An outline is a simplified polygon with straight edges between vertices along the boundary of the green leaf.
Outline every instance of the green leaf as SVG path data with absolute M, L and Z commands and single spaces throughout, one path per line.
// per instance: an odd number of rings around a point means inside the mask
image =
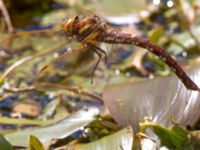
M 181 125 L 176 124 L 172 124 L 174 125 L 170 128 L 167 128 L 161 125 L 154 123 L 150 121 L 146 121 L 143 123 L 141 123 L 141 131 L 144 132 L 148 129 L 152 129 L 154 133 L 158 136 L 160 140 L 162 145 L 167 147 L 171 149 L 186 150 L 194 150 L 199 148 L 200 146 L 200 140 L 194 137 L 190 132 L 180 126 Z
M 149 40 L 153 43 L 154 43 L 158 42 L 161 37 L 163 36 L 164 32 L 163 27 L 162 26 L 158 26 L 155 28 L 150 32 L 149 33 Z
M 14 150 L 11 144 L 1 135 L 0 136 L 0 150 Z
M 49 126 L 40 128 L 28 129 L 21 131 L 5 135 L 5 138 L 9 141 L 14 145 L 27 147 L 28 145 L 27 146 L 29 136 L 32 135 L 36 136 L 41 142 L 44 145 L 51 141 L 53 139 L 66 137 L 88 124 L 94 120 L 96 115 L 99 113 L 98 109 L 96 108 L 91 107 L 91 108 L 81 110 L 69 116 L 62 121 L 56 124 Z
M 80 150 L 114 150 L 130 150 L 132 149 L 133 139 L 133 131 L 131 127 L 130 126 L 126 128 L 115 133 L 105 137 L 101 139 L 91 143 L 85 144 L 76 144 L 69 146 L 67 146 L 67 149 Z
M 29 140 L 29 150 L 44 150 L 44 148 L 42 144 L 41 143 L 38 138 L 33 135 L 30 135 Z

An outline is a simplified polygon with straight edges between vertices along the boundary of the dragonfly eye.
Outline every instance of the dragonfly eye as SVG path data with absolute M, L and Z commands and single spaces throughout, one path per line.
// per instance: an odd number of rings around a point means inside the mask
M 63 20 L 62 27 L 67 37 L 68 35 L 69 37 L 74 35 L 75 33 L 75 28 L 77 27 L 75 27 L 79 20 L 79 18 L 80 17 L 76 16 L 65 20 L 64 22 Z
M 67 20 L 66 20 L 62 23 L 62 27 L 64 31 L 67 36 L 72 36 L 73 34 L 73 29 L 74 31 L 73 27 L 74 29 L 73 22 L 74 22 L 72 18 L 71 18 Z
M 79 16 L 75 16 L 74 19 L 75 23 L 76 22 L 79 20 Z

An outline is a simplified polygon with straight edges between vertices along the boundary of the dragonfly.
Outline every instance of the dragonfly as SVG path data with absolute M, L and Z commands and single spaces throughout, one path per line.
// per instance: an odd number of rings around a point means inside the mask
M 91 50 L 96 53 L 99 58 L 94 68 L 93 73 L 93 75 L 95 71 L 99 64 L 100 60 L 101 60 L 103 55 L 104 55 L 105 59 L 105 63 L 107 62 L 108 58 L 108 57 L 105 51 L 98 46 L 102 42 L 114 44 L 129 44 L 140 47 L 146 49 L 150 52 L 162 59 L 174 72 L 182 82 L 185 86 L 186 88 L 191 90 L 200 91 L 200 89 L 190 78 L 185 72 L 171 55 L 167 53 L 165 49 L 157 45 L 152 43 L 147 39 L 138 36 L 134 34 L 126 33 L 122 32 L 119 30 L 111 27 L 107 25 L 105 21 L 98 16 L 96 15 L 90 15 L 92 16 L 88 16 L 81 18 L 77 16 L 71 18 L 66 20 L 62 23 L 62 27 L 67 37 L 75 37 L 80 44 L 81 44 L 80 49 L 85 48 Z
M 105 65 L 108 61 L 108 56 L 105 50 L 103 50 L 100 46 L 101 43 L 116 44 L 127 44 L 143 48 L 147 50 L 160 58 L 171 68 L 187 89 L 196 91 L 200 91 L 200 88 L 191 79 L 171 55 L 167 53 L 165 49 L 151 42 L 147 39 L 136 35 L 135 34 L 122 32 L 121 30 L 108 26 L 106 22 L 101 18 L 94 14 L 87 16 L 83 17 L 75 16 L 65 20 L 59 25 L 64 34 L 66 38 L 76 39 L 78 41 L 79 45 L 71 50 L 74 53 L 84 51 L 91 51 L 95 53 L 98 57 L 98 59 L 92 71 L 92 82 L 93 80 L 94 74 L 100 63 L 103 57 L 104 59 Z M 54 60 L 54 62 L 66 59 L 70 52 L 66 52 Z M 42 30 L 37 32 L 41 34 L 46 33 L 52 34 L 51 29 L 47 30 Z M 41 69 L 41 72 L 47 69 L 49 66 L 48 64 Z M 37 34 L 35 31 L 32 33 Z M 25 32 L 21 34 L 26 34 Z

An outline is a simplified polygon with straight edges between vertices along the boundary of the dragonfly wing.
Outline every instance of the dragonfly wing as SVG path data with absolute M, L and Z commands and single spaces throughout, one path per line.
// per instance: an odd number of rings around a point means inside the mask
M 89 62 L 94 59 L 93 58 L 93 52 L 90 51 L 81 44 L 79 44 L 79 46 L 73 49 L 68 49 L 67 51 L 60 55 L 58 55 L 46 65 L 41 68 L 39 73 L 39 77 L 46 76 L 46 75 L 51 76 L 52 76 L 52 71 L 54 74 L 58 74 L 63 75 L 66 77 L 69 75 L 74 74 L 81 74 L 85 72 L 91 72 L 87 70 L 92 68 L 93 64 Z

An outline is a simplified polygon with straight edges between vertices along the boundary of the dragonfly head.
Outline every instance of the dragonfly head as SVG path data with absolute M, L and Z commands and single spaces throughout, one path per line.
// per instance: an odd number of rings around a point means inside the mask
M 75 26 L 79 19 L 78 16 L 77 16 L 70 18 L 66 20 L 62 23 L 62 27 L 64 30 L 66 35 L 69 36 L 69 37 L 74 35 L 75 30 Z

